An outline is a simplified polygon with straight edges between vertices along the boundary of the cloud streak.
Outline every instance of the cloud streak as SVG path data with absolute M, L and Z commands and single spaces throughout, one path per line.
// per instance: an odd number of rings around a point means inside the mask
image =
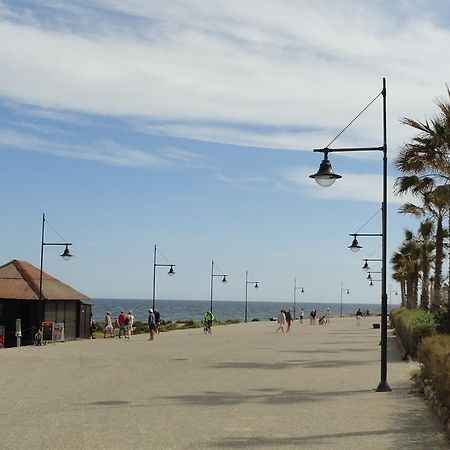
M 37 7 L 25 16 L 3 4 L 0 16 L 0 31 L 4 37 L 0 43 L 0 95 L 20 103 L 69 112 L 92 114 L 136 120 L 157 120 L 168 134 L 196 139 L 248 145 L 303 149 L 311 149 L 312 139 L 310 130 L 315 130 L 316 142 L 328 142 L 381 88 L 381 75 L 388 76 L 390 140 L 393 148 L 407 139 L 409 131 L 396 122 L 403 116 L 422 117 L 424 108 L 445 86 L 441 73 L 450 73 L 450 62 L 440 56 L 450 52 L 450 32 L 426 11 L 414 7 L 414 14 L 399 4 L 394 14 L 386 14 L 383 2 L 363 5 L 351 2 L 308 2 L 216 1 L 213 9 L 207 0 L 166 2 L 130 0 L 126 2 L 112 1 L 78 2 L 76 7 L 62 2 L 45 2 L 47 10 L 52 12 L 52 20 L 44 20 Z M 364 140 L 365 145 L 377 144 L 380 134 L 380 111 L 376 108 L 347 133 L 346 139 L 358 145 Z M 417 54 L 427 55 L 427 63 L 417 65 Z M 263 131 L 260 126 L 276 126 L 281 130 Z M 299 131 L 292 133 L 287 129 L 299 126 Z

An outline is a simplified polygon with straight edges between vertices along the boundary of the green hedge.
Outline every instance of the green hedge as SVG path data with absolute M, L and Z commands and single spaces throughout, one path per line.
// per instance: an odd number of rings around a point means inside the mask
M 391 312 L 390 317 L 391 325 L 395 328 L 396 332 L 402 343 L 405 352 L 404 357 L 408 355 L 412 357 L 416 357 L 418 347 L 423 338 L 435 334 L 437 327 L 436 320 L 432 313 L 422 310 L 411 310 L 404 308 L 400 308 Z
M 450 335 L 435 335 L 435 336 L 424 338 L 418 349 L 418 360 L 422 365 L 420 376 L 425 384 L 431 384 L 432 387 L 441 404 L 450 409 Z

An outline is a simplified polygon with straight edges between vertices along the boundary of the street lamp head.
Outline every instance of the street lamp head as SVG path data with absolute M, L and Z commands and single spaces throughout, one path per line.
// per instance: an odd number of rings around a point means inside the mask
M 371 273 L 369 272 L 367 276 L 368 281 L 369 280 L 372 280 Z
M 224 275 L 222 281 L 222 283 L 227 283 L 227 280 L 226 275 Z
M 368 271 L 370 268 L 368 264 L 367 260 L 366 258 L 364 265 L 362 267 L 363 270 Z
M 348 248 L 352 251 L 354 252 L 358 252 L 362 247 L 363 246 L 360 246 L 356 237 L 356 235 L 355 234 L 352 243 Z
M 173 266 L 174 265 L 171 265 L 169 270 L 168 273 L 169 276 L 174 276 L 176 272 L 174 271 Z
M 324 150 L 324 158 L 321 162 L 318 171 L 314 174 L 308 177 L 315 179 L 318 184 L 323 187 L 328 187 L 332 185 L 336 180 L 342 178 L 342 176 L 334 173 L 332 169 L 331 163 L 328 158 L 328 152 Z
M 305 292 L 303 287 L 301 290 L 301 293 L 304 293 Z
M 372 286 L 370 287 L 374 286 L 372 279 L 369 284 L 369 286 Z
M 70 260 L 73 256 L 70 252 L 68 246 L 69 248 L 69 244 L 65 244 L 65 248 L 64 252 L 60 255 L 65 261 Z
M 348 288 L 346 291 L 346 294 L 350 294 L 350 290 Z
M 256 282 L 254 286 L 255 289 L 258 289 L 259 287 L 258 282 Z

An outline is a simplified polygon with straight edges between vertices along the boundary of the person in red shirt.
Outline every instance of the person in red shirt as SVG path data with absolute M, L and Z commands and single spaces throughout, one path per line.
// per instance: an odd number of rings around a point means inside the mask
M 126 316 L 123 310 L 122 310 L 119 315 L 117 319 L 117 322 L 119 326 L 119 338 L 122 338 L 122 336 L 125 336 L 125 332 Z

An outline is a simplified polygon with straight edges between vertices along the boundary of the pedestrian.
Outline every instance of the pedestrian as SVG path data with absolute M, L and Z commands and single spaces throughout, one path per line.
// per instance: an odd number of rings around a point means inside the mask
M 277 333 L 281 330 L 283 334 L 284 332 L 284 327 L 286 323 L 286 318 L 285 314 L 284 309 L 281 309 L 279 314 L 278 315 L 277 319 L 278 325 L 278 329 L 277 327 L 276 333 Z
M 154 313 L 152 309 L 149 309 L 148 321 L 149 335 L 149 339 L 147 339 L 151 341 L 154 340 L 155 328 L 156 326 L 155 317 Z
M 113 330 L 114 330 L 110 311 L 108 311 L 105 316 L 104 322 L 105 326 L 104 331 L 104 338 L 108 337 L 106 336 L 113 338 Z
M 290 330 L 291 325 L 292 321 L 291 309 L 289 308 L 285 313 L 286 322 L 287 326 L 286 332 L 289 332 Z
M 300 314 L 300 323 L 303 323 L 304 314 L 304 310 L 302 307 Z
M 362 311 L 359 307 L 356 313 L 356 323 L 357 321 L 356 325 L 359 326 L 360 326 L 361 319 L 363 315 Z
M 95 339 L 95 334 L 94 334 L 97 330 L 97 326 L 93 318 L 93 314 L 91 312 L 90 321 L 90 337 L 91 339 Z
M 134 322 L 134 317 L 131 310 L 130 309 L 126 317 L 126 336 L 129 340 L 131 335 L 132 334 Z
M 160 312 L 155 307 L 154 311 L 155 319 L 155 327 L 156 325 L 155 332 L 158 333 L 159 333 L 159 328 L 161 323 L 160 316 Z
M 310 315 L 310 325 L 315 325 L 316 323 L 316 317 L 317 313 L 316 309 L 312 309 L 314 310 L 311 310 Z
M 329 324 L 331 323 L 331 312 L 329 307 L 326 308 L 325 320 L 326 318 L 326 323 Z
M 119 327 L 119 338 L 122 338 L 122 336 L 125 336 L 126 315 L 122 309 L 117 319 L 117 323 Z

